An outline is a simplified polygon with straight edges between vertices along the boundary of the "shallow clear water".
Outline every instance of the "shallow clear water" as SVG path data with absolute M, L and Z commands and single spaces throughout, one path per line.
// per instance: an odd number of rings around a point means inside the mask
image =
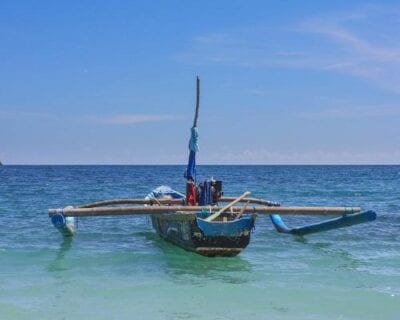
M 111 198 L 142 197 L 155 187 L 165 183 L 182 191 L 184 166 L 2 166 L 0 170 L 0 319 L 290 319 L 400 319 L 400 166 L 199 166 L 199 179 L 213 175 L 223 180 L 225 195 L 236 195 L 248 190 L 255 196 L 277 201 L 287 205 L 338 205 L 359 206 L 377 211 L 379 219 L 375 222 L 300 238 L 276 233 L 267 216 L 259 217 L 250 244 L 237 258 L 206 258 L 183 250 L 161 240 L 154 232 L 147 217 L 79 218 L 78 231 L 74 238 L 65 240 L 51 224 L 47 215 L 47 208 Z M 316 219 L 303 217 L 286 219 L 292 226 Z

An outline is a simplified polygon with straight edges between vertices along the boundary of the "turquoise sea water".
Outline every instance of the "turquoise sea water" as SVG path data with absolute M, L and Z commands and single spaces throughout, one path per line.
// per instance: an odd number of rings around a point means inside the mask
M 161 240 L 153 231 L 148 217 L 79 218 L 77 235 L 72 239 L 64 240 L 51 224 L 47 215 L 47 208 L 111 198 L 143 197 L 156 186 L 167 184 L 180 191 L 184 190 L 183 166 L 2 166 L 0 170 L 0 319 L 400 319 L 400 166 L 200 166 L 197 171 L 200 179 L 211 175 L 223 179 L 225 195 L 236 195 L 248 190 L 255 196 L 279 202 L 286 205 L 338 205 L 359 206 L 377 211 L 379 217 L 375 222 L 300 238 L 277 234 L 266 215 L 259 217 L 250 244 L 239 256 L 232 258 L 206 258 L 183 250 Z M 292 226 L 316 219 L 302 217 L 286 219 Z

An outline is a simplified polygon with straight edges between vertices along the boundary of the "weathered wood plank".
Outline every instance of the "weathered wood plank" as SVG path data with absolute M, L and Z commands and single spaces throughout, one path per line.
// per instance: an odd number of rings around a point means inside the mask
M 157 199 L 157 201 L 154 199 L 113 199 L 109 200 L 105 200 L 83 204 L 76 207 L 83 208 L 91 208 L 103 206 L 122 205 L 135 204 L 142 205 L 149 204 L 147 205 L 160 204 L 158 203 L 169 205 L 176 204 L 180 205 L 185 203 L 185 199 Z M 261 199 L 255 198 L 247 197 L 240 200 L 240 202 L 248 202 L 261 205 L 270 206 L 279 206 L 279 203 Z M 219 198 L 219 202 L 230 202 L 236 199 L 236 197 L 229 197 L 228 196 Z
M 63 216 L 105 216 L 126 215 L 159 214 L 178 211 L 191 213 L 206 210 L 212 213 L 218 212 L 223 207 L 215 206 L 208 206 L 204 207 L 198 206 L 149 206 L 148 207 L 140 206 L 110 207 L 78 208 L 72 208 L 68 207 L 63 209 Z M 288 207 L 273 207 L 267 206 L 249 207 L 244 211 L 248 213 L 269 214 L 304 215 L 338 215 L 355 213 L 361 211 L 361 208 L 357 207 L 300 207 L 296 206 Z M 59 209 L 49 209 L 49 217 L 60 212 Z M 241 205 L 238 207 L 233 207 L 233 211 L 239 213 L 242 209 Z

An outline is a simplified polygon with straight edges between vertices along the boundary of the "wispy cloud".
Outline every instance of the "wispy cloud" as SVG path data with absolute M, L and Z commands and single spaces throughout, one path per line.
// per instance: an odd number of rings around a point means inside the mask
M 400 27 L 400 9 L 381 6 L 366 6 L 351 12 L 342 12 L 293 22 L 292 26 L 268 28 L 259 25 L 242 27 L 224 32 L 202 35 L 194 38 L 191 47 L 178 57 L 197 64 L 221 64 L 255 68 L 300 68 L 324 70 L 328 72 L 337 72 L 365 79 L 393 92 L 400 93 Z
M 214 154 L 212 158 L 208 157 L 205 161 L 218 163 L 231 164 L 245 164 L 249 163 L 256 164 L 396 164 L 400 163 L 400 148 L 395 149 L 388 151 L 361 152 L 352 150 L 326 150 L 318 149 L 310 151 L 299 151 L 285 152 L 261 148 L 256 149 L 246 149 L 241 152 L 226 152 L 219 154 Z
M 0 119 L 16 119 L 25 118 L 38 119 L 57 120 L 60 118 L 54 114 L 37 112 L 17 111 L 1 110 L 0 110 Z
M 400 117 L 400 106 L 387 106 L 383 105 L 381 106 L 361 106 L 339 107 L 333 107 L 311 112 L 306 112 L 296 114 L 301 118 L 314 119 L 352 119 L 385 117 Z
M 0 110 L 0 119 L 14 120 L 25 119 L 34 120 L 63 121 L 67 120 L 70 122 L 82 122 L 98 124 L 123 125 L 126 125 L 142 123 L 157 122 L 168 121 L 180 119 L 180 116 L 163 114 L 130 114 L 108 115 L 93 115 L 77 116 L 79 115 L 71 116 L 63 116 L 55 114 L 47 113 L 34 112 L 18 111 Z
M 334 57 L 330 55 L 325 55 L 326 64 L 319 66 L 323 69 L 330 71 L 335 71 L 349 74 L 367 79 L 387 89 L 400 93 L 400 34 L 396 31 L 400 29 L 399 11 L 380 7 L 366 8 L 360 13 L 337 14 L 324 17 L 311 19 L 300 24 L 299 31 L 311 35 L 313 34 L 321 36 L 321 39 L 327 41 L 327 48 L 335 53 Z M 386 24 L 390 25 L 389 30 L 381 26 Z
M 122 115 L 102 116 L 86 116 L 82 118 L 83 121 L 93 123 L 100 124 L 123 125 L 136 124 L 140 123 L 157 122 L 168 121 L 175 120 L 179 118 L 178 116 L 170 115 L 164 115 L 160 114 L 156 115 L 142 114 L 126 114 Z
M 257 88 L 253 88 L 245 89 L 244 92 L 245 93 L 249 95 L 256 96 L 268 96 L 266 95 L 271 94 L 271 90 L 266 89 L 258 87 Z

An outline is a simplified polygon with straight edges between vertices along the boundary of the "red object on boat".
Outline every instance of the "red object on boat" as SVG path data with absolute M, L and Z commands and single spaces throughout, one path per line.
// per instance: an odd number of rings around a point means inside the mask
M 187 205 L 194 206 L 192 205 L 197 205 L 197 188 L 194 182 L 189 180 L 188 179 L 186 186 L 186 195 Z

